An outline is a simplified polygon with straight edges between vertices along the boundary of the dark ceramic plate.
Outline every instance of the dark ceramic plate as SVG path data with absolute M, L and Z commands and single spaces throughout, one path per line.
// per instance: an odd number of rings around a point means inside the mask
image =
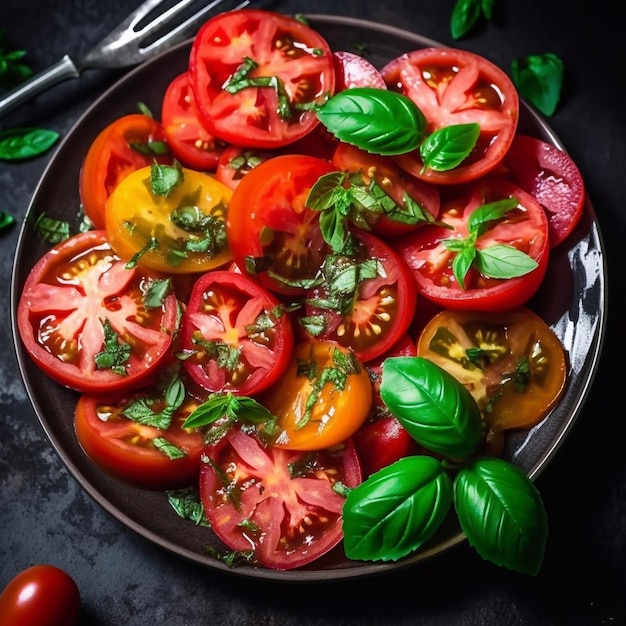
M 48 248 L 26 224 L 22 229 L 17 247 L 13 275 L 11 307 L 16 351 L 24 382 L 37 416 L 49 440 L 75 479 L 103 507 L 123 524 L 171 553 L 216 570 L 244 577 L 289 582 L 322 581 L 378 575 L 409 566 L 434 557 L 465 540 L 452 516 L 429 544 L 418 552 L 395 563 L 368 563 L 348 561 L 340 548 L 305 569 L 281 572 L 244 566 L 233 569 L 207 554 L 206 545 L 221 547 L 211 531 L 181 519 L 171 508 L 163 493 L 146 491 L 127 486 L 104 475 L 85 457 L 76 440 L 71 415 L 78 395 L 57 385 L 40 372 L 26 354 L 15 331 L 15 308 L 29 270 Z M 570 364 L 568 388 L 559 405 L 539 424 L 530 430 L 517 432 L 507 437 L 505 457 L 523 468 L 534 479 L 546 466 L 569 432 L 581 411 L 593 380 L 605 333 L 606 273 L 603 245 L 593 208 L 587 201 L 583 219 L 573 234 L 552 256 L 549 270 L 541 290 L 529 305 L 553 327 L 565 348 Z M 136 110 L 137 102 L 144 101 L 152 111 L 160 111 L 161 98 L 169 82 L 187 67 L 189 43 L 176 47 L 130 72 L 90 107 L 58 147 L 37 188 L 29 209 L 29 216 L 34 217 L 45 211 L 50 216 L 76 223 L 79 211 L 78 178 L 82 159 L 97 133 L 117 117 Z M 396 56 L 414 49 L 439 44 L 420 36 L 391 27 L 354 19 L 319 15 L 310 17 L 311 24 L 325 36 L 333 49 L 349 49 L 353 44 L 366 43 L 373 62 L 380 67 Z M 523 103 L 518 131 L 536 136 L 564 148 L 548 126 Z

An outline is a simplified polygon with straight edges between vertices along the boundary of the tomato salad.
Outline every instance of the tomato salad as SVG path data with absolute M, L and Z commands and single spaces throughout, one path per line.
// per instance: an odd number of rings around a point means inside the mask
M 543 281 L 552 249 L 568 236 L 581 216 L 585 191 L 578 169 L 564 152 L 516 132 L 520 101 L 509 78 L 485 58 L 456 49 L 430 48 L 403 55 L 378 70 L 361 55 L 331 49 L 321 35 L 299 19 L 263 10 L 243 9 L 209 19 L 193 41 L 187 72 L 172 77 L 158 116 L 131 113 L 101 131 L 85 158 L 79 182 L 82 207 L 93 229 L 74 235 L 45 254 L 29 274 L 18 307 L 18 329 L 29 355 L 54 381 L 81 393 L 74 415 L 76 436 L 87 457 L 113 477 L 145 489 L 164 490 L 187 487 L 196 494 L 199 514 L 224 544 L 223 558 L 280 571 L 306 566 L 343 542 L 348 558 L 388 561 L 405 556 L 430 538 L 454 502 L 464 530 L 485 559 L 535 574 L 543 557 L 544 511 L 530 481 L 499 459 L 505 429 L 526 428 L 545 418 L 566 388 L 567 356 L 550 327 L 526 306 Z M 471 535 L 472 482 L 489 474 L 493 482 L 514 480 L 533 512 L 532 555 L 506 555 Z M 400 492 L 433 515 L 401 541 L 382 520 L 401 518 L 402 504 L 381 512 Z M 568 184 L 548 188 L 546 169 Z

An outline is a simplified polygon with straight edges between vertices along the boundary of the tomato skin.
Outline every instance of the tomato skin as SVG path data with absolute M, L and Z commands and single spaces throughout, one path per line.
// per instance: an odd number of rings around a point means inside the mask
M 206 21 L 194 39 L 189 62 L 190 79 L 200 118 L 207 129 L 216 137 L 233 144 L 258 148 L 274 148 L 286 145 L 305 135 L 318 125 L 319 121 L 313 111 L 296 111 L 292 105 L 320 101 L 328 93 L 333 93 L 335 82 L 335 72 L 331 50 L 324 38 L 309 26 L 293 17 L 260 9 L 241 9 L 220 14 Z M 246 75 L 246 79 L 265 80 L 274 77 L 283 83 L 289 104 L 290 116 L 280 115 L 277 89 L 272 86 L 249 86 L 232 93 L 223 88 L 224 84 L 241 70 L 242 63 L 247 57 L 255 64 Z
M 219 159 L 216 172 L 216 179 L 233 190 L 234 190 L 245 175 L 254 167 L 260 163 L 277 155 L 276 151 L 254 149 L 241 146 L 230 145 L 224 149 Z
M 301 155 L 281 155 L 263 162 L 247 173 L 233 192 L 226 221 L 227 239 L 235 261 L 243 272 L 253 276 L 267 288 L 276 293 L 286 295 L 305 295 L 307 288 L 296 285 L 294 281 L 314 279 L 329 249 L 323 239 L 319 225 L 319 212 L 306 207 L 305 202 L 311 188 L 320 177 L 336 170 L 330 162 L 316 157 Z M 263 259 L 262 266 L 253 271 L 247 266 L 250 259 Z
M 474 397 L 482 413 L 485 426 L 485 453 L 501 454 L 504 430 L 531 427 L 538 423 L 556 404 L 564 391 L 567 377 L 567 363 L 564 351 L 559 339 L 543 319 L 525 306 L 504 312 L 489 312 L 444 310 L 437 314 L 426 325 L 417 341 L 417 354 L 435 362 L 463 383 Z M 516 379 L 510 380 L 524 362 L 528 364 L 528 374 L 523 368 L 519 374 L 520 388 L 516 390 Z M 471 361 L 467 350 L 480 349 L 477 361 Z
M 194 286 L 181 323 L 181 343 L 184 350 L 194 355 L 184 360 L 184 367 L 195 382 L 209 392 L 227 391 L 236 395 L 253 395 L 263 391 L 283 375 L 291 360 L 294 342 L 291 321 L 286 312 L 280 313 L 280 302 L 274 295 L 257 282 L 243 274 L 225 270 L 207 273 L 198 279 Z M 216 356 L 196 345 L 196 342 L 213 342 L 227 349 L 240 351 L 234 372 L 221 363 L 220 351 Z M 261 318 L 271 322 L 255 331 L 250 329 L 258 326 L 257 321 Z
M 47 564 L 38 564 L 21 571 L 9 582 L 0 595 L 0 625 L 5 626 L 73 626 L 78 623 L 81 602 L 79 589 L 73 578 L 63 570 L 55 566 Z
M 501 311 L 512 309 L 525 304 L 536 292 L 544 278 L 550 257 L 547 217 L 536 199 L 509 181 L 489 177 L 461 188 L 444 202 L 439 217 L 440 221 L 453 226 L 453 230 L 440 226 L 425 226 L 410 234 L 396 239 L 396 245 L 405 261 L 413 271 L 419 293 L 441 307 L 464 310 Z M 460 287 L 452 272 L 452 252 L 446 249 L 443 240 L 453 237 L 467 238 L 467 223 L 471 214 L 478 206 L 500 199 L 515 197 L 518 201 L 518 207 L 514 216 L 494 226 L 478 237 L 476 244 L 478 248 L 498 243 L 511 245 L 523 251 L 536 261 L 537 267 L 530 272 L 517 278 L 497 279 L 485 277 L 472 267 L 468 273 L 464 290 Z
M 315 390 L 314 385 L 323 371 L 334 366 L 333 352 L 337 350 L 348 356 L 350 351 L 332 342 L 313 340 L 300 343 L 295 348 L 292 360 L 283 377 L 260 397 L 260 401 L 276 418 L 280 432 L 271 441 L 275 447 L 301 451 L 325 449 L 341 443 L 353 435 L 369 416 L 372 400 L 372 386 L 367 370 L 357 362 L 357 370 L 347 375 L 345 385 L 341 389 L 332 381 L 325 382 L 321 390 Z M 306 402 L 313 392 L 316 398 L 306 425 L 299 425 L 307 411 Z
M 546 212 L 548 219 L 550 243 L 551 248 L 558 246 L 574 229 L 582 217 L 586 196 L 584 181 L 578 168 L 570 156 L 555 146 L 537 138 L 517 134 L 504 159 L 503 165 L 520 187 L 535 197 L 541 204 Z
M 185 487 L 196 482 L 200 469 L 200 456 L 205 444 L 200 431 L 183 429 L 182 424 L 198 403 L 189 398 L 175 413 L 169 428 L 163 429 L 140 424 L 124 416 L 122 412 L 134 398 L 143 398 L 145 394 L 138 393 L 112 400 L 83 394 L 75 405 L 74 426 L 77 439 L 84 453 L 103 471 L 116 479 L 144 489 L 161 490 Z M 179 458 L 171 459 L 153 443 L 156 438 L 164 439 L 185 453 Z
M 442 47 L 431 47 L 417 50 L 404 54 L 394 59 L 380 70 L 389 89 L 399 91 L 413 100 L 426 116 L 428 134 L 445 126 L 475 122 L 481 126 L 481 134 L 473 151 L 461 165 L 449 171 L 422 170 L 423 164 L 418 150 L 396 157 L 398 164 L 416 177 L 438 184 L 458 184 L 478 179 L 491 171 L 502 161 L 514 138 L 519 118 L 519 96 L 514 84 L 505 72 L 485 58 L 469 51 Z
M 215 171 L 219 158 L 226 145 L 212 136 L 204 127 L 198 118 L 197 110 L 193 98 L 193 93 L 189 85 L 189 72 L 184 72 L 173 79 L 165 92 L 162 103 L 161 116 L 163 131 L 169 147 L 176 158 L 186 167 L 202 171 Z
M 232 255 L 226 241 L 225 220 L 232 192 L 208 173 L 182 168 L 183 180 L 165 196 L 156 196 L 151 190 L 151 167 L 144 167 L 130 174 L 113 190 L 106 204 L 106 233 L 111 246 L 121 258 L 128 261 L 142 251 L 137 264 L 163 273 L 203 273 L 232 261 Z M 187 245 L 202 240 L 204 234 L 196 232 L 175 221 L 175 217 L 189 208 L 199 211 L 203 218 L 212 217 L 222 228 L 221 239 L 216 237 L 216 244 L 206 249 L 187 249 Z M 158 247 L 146 250 L 155 239 Z M 193 206 L 189 207 L 189 197 L 194 198 Z
M 376 236 L 363 230 L 355 229 L 354 237 L 362 246 L 357 260 L 376 259 L 383 268 L 383 275 L 364 281 L 358 288 L 358 292 L 349 312 L 345 314 L 339 314 L 336 310 L 321 308 L 315 305 L 315 301 L 327 299 L 328 292 L 325 285 L 311 289 L 307 294 L 306 316 L 323 316 L 325 320 L 325 329 L 315 337 L 321 340 L 335 342 L 354 351 L 361 362 L 367 363 L 388 351 L 408 329 L 415 314 L 417 299 L 413 276 L 408 266 L 392 247 Z
M 291 570 L 309 564 L 339 544 L 343 536 L 341 515 L 344 499 L 331 488 L 338 481 L 351 488 L 358 485 L 362 478 L 358 457 L 350 440 L 334 448 L 311 453 L 286 450 L 262 444 L 258 438 L 234 427 L 218 443 L 207 447 L 203 456 L 212 460 L 203 464 L 200 476 L 200 497 L 209 522 L 216 535 L 232 550 L 244 552 L 254 550 L 255 561 L 267 568 L 278 570 Z M 302 469 L 302 473 L 290 474 L 290 468 Z M 228 495 L 224 487 L 224 476 L 229 482 Z
M 105 229 L 105 207 L 107 199 L 120 181 L 133 171 L 149 165 L 154 161 L 165 163 L 172 161 L 170 156 L 157 156 L 144 154 L 132 148 L 130 144 L 146 144 L 150 142 L 165 142 L 165 136 L 160 122 L 146 115 L 137 113 L 124 116 L 115 120 L 102 130 L 92 143 L 82 163 L 79 181 L 79 192 L 82 206 L 86 215 L 92 222 L 95 229 Z
M 336 78 L 335 92 L 337 93 L 345 89 L 355 87 L 372 87 L 382 89 L 387 89 L 386 84 L 379 70 L 369 61 L 361 55 L 349 51 L 339 50 L 335 50 L 333 54 Z
M 160 307 L 148 309 L 145 305 L 145 292 L 151 281 L 161 279 L 163 275 L 147 270 L 125 268 L 125 262 L 119 259 L 109 245 L 104 231 L 88 231 L 74 236 L 51 249 L 33 267 L 26 280 L 17 308 L 17 326 L 22 341 L 29 355 L 44 373 L 61 385 L 85 393 L 110 393 L 132 389 L 147 383 L 161 365 L 168 359 L 173 336 L 178 325 L 178 304 L 174 292 L 166 295 Z M 97 368 L 95 356 L 104 350 L 103 319 L 108 320 L 120 339 L 131 346 L 129 358 L 123 365 L 125 374 L 115 373 L 112 368 Z

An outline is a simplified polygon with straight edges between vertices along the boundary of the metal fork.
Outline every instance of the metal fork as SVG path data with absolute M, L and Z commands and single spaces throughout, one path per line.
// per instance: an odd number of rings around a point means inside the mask
M 225 0 L 211 0 L 189 16 L 185 17 L 185 11 L 195 0 L 177 0 L 173 5 L 150 20 L 149 16 L 164 0 L 146 0 L 92 49 L 76 61 L 67 54 L 59 61 L 14 89 L 0 99 L 0 118 L 40 93 L 65 80 L 79 77 L 83 71 L 92 68 L 119 68 L 137 65 L 179 42 L 193 35 L 203 22 L 208 18 L 208 14 Z M 233 8 L 240 9 L 250 4 L 250 0 L 245 0 Z

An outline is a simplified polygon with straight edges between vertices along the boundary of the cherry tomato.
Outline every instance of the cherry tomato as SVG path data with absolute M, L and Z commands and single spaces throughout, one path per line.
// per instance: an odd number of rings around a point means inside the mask
M 173 79 L 166 90 L 162 101 L 161 118 L 164 132 L 169 148 L 174 155 L 184 166 L 201 171 L 215 171 L 219 158 L 227 144 L 211 135 L 199 120 L 188 78 L 188 72 L 184 72 Z
M 567 373 L 566 355 L 558 338 L 546 322 L 528 308 L 522 307 L 503 313 L 490 313 L 445 310 L 435 316 L 425 327 L 418 340 L 417 349 L 418 355 L 430 359 L 448 371 L 465 385 L 478 403 L 485 423 L 487 451 L 498 455 L 502 449 L 504 429 L 528 428 L 538 423 L 556 404 L 564 391 Z
M 568 154 L 551 144 L 533 137 L 517 134 L 504 160 L 504 165 L 509 171 L 518 185 L 537 199 L 545 210 L 548 218 L 550 244 L 552 248 L 556 247 L 571 233 L 582 217 L 586 196 L 585 188 L 582 176 L 577 166 Z
M 255 276 L 264 286 L 277 293 L 288 295 L 303 295 L 309 287 L 309 282 L 315 278 L 329 248 L 324 242 L 319 226 L 319 212 L 306 207 L 305 202 L 311 188 L 322 175 L 335 171 L 334 165 L 325 160 L 303 155 L 282 155 L 263 162 L 249 172 L 235 189 L 230 203 L 226 222 L 228 242 L 236 262 L 243 272 Z
M 131 262 L 137 254 L 137 264 L 166 273 L 202 273 L 226 264 L 233 258 L 226 240 L 225 224 L 226 216 L 232 192 L 208 173 L 182 168 L 182 181 L 165 194 L 157 194 L 152 191 L 151 180 L 151 166 L 136 171 L 128 176 L 115 188 L 107 202 L 106 230 L 111 246 L 121 258 Z
M 342 346 L 352 349 L 361 362 L 365 363 L 387 352 L 410 327 L 415 312 L 417 300 L 414 280 L 410 270 L 401 257 L 381 239 L 367 232 L 356 229 L 354 236 L 358 243 L 356 255 L 333 255 L 326 258 L 324 274 L 326 278 L 323 284 L 310 290 L 306 297 L 306 317 L 316 319 L 316 337 L 322 340 L 335 342 Z M 357 276 L 361 273 L 360 266 L 375 263 L 375 276 L 355 281 L 353 286 L 345 282 L 345 274 L 354 271 Z M 322 319 L 321 330 L 317 327 Z M 338 278 L 335 282 L 330 276 Z
M 231 145 L 224 150 L 219 159 L 216 172 L 216 179 L 233 190 L 234 190 L 243 177 L 252 169 L 264 161 L 278 155 L 275 151 L 267 150 L 263 150 Z
M 380 72 L 372 63 L 362 56 L 353 52 L 339 50 L 333 52 L 336 79 L 335 92 L 354 87 L 372 87 L 382 89 L 386 89 L 386 84 Z
M 296 346 L 292 360 L 287 370 L 280 380 L 262 395 L 261 402 L 277 419 L 279 433 L 271 442 L 277 447 L 295 450 L 319 450 L 339 444 L 351 436 L 363 423 L 369 414 L 372 400 L 372 386 L 366 369 L 354 356 L 352 352 L 334 343 L 314 340 L 301 343 Z
M 339 143 L 331 159 L 338 169 L 353 174 L 359 174 L 365 188 L 375 184 L 394 202 L 393 210 L 373 215 L 369 218 L 365 218 L 374 233 L 383 237 L 390 237 L 414 230 L 426 222 L 428 215 L 433 218 L 437 217 L 440 207 L 440 194 L 437 186 L 417 179 L 404 171 L 392 159 L 372 154 L 346 143 Z M 411 215 L 425 214 L 422 220 L 412 220 Z M 358 182 L 352 177 L 350 183 L 354 186 Z
M 130 394 L 113 399 L 105 399 L 83 394 L 77 402 L 74 419 L 74 426 L 77 439 L 85 454 L 103 471 L 119 480 L 142 488 L 160 490 L 179 488 L 195 483 L 200 472 L 200 456 L 205 444 L 203 436 L 199 431 L 183 428 L 184 421 L 200 403 L 187 393 L 179 406 L 171 407 L 164 393 L 148 391 Z
M 443 307 L 492 311 L 512 309 L 527 302 L 537 290 L 545 275 L 549 258 L 549 244 L 547 218 L 541 206 L 532 196 L 508 181 L 484 179 L 462 188 L 445 200 L 438 219 L 450 227 L 428 225 L 408 235 L 403 236 L 396 241 L 396 247 L 414 273 L 419 293 Z M 456 252 L 446 246 L 445 240 L 467 240 L 471 216 L 478 207 L 507 198 L 515 198 L 518 206 L 500 219 L 493 220 L 480 230 L 475 243 L 476 248 L 482 250 L 495 245 L 508 245 L 524 253 L 536 262 L 536 268 L 523 275 L 512 278 L 499 278 L 487 277 L 471 265 L 465 279 L 465 286 L 461 286 L 454 276 L 452 265 Z
M 156 161 L 164 163 L 172 161 L 169 154 L 156 154 L 154 150 L 165 150 L 165 136 L 160 122 L 146 115 L 137 113 L 127 115 L 115 120 L 101 131 L 91 145 L 83 161 L 80 173 L 79 186 L 80 200 L 85 214 L 92 222 L 95 229 L 105 229 L 105 207 L 107 199 L 119 182 L 132 172 Z
M 423 171 L 423 163 L 418 150 L 397 157 L 396 161 L 412 175 L 437 184 L 456 184 L 476 179 L 486 174 L 502 161 L 514 138 L 519 118 L 519 96 L 513 83 L 506 73 L 485 58 L 472 52 L 444 47 L 429 47 L 404 54 L 390 61 L 381 71 L 388 88 L 401 92 L 415 102 L 426 118 L 428 134 L 446 126 L 469 123 L 478 123 L 481 128 L 480 137 L 473 151 L 460 166 L 448 171 L 436 171 L 428 168 Z
M 286 145 L 309 133 L 319 122 L 314 111 L 300 107 L 316 102 L 321 103 L 326 94 L 334 92 L 335 72 L 332 54 L 328 44 L 322 36 L 303 22 L 293 17 L 264 10 L 242 9 L 222 13 L 208 20 L 196 35 L 192 47 L 189 64 L 190 80 L 200 119 L 213 135 L 233 144 L 259 148 L 273 148 Z
M 212 460 L 202 465 L 200 480 L 200 496 L 209 522 L 216 535 L 232 550 L 245 553 L 253 550 L 255 561 L 265 567 L 277 570 L 289 570 L 306 565 L 325 554 L 339 543 L 343 537 L 341 518 L 344 497 L 333 490 L 333 485 L 340 483 L 353 488 L 361 482 L 361 472 L 357 456 L 350 441 L 331 449 L 305 453 L 266 446 L 254 435 L 245 433 L 237 428 L 232 428 L 217 444 L 207 447 L 204 457 Z
M 77 624 L 80 611 L 80 594 L 77 584 L 70 575 L 58 567 L 47 564 L 38 564 L 21 571 L 9 582 L 0 595 L 0 625 L 5 626 L 73 626 Z
M 189 356 L 184 361 L 184 366 L 193 380 L 203 388 L 211 392 L 226 391 L 240 395 L 253 395 L 265 389 L 282 376 L 291 360 L 294 341 L 290 318 L 276 297 L 257 282 L 243 274 L 225 270 L 210 272 L 204 275 L 195 283 L 181 323 L 181 341 L 183 349 Z
M 28 353 L 39 367 L 56 382 L 78 391 L 90 393 L 109 393 L 136 388 L 146 383 L 169 355 L 173 335 L 177 329 L 178 305 L 175 294 L 170 292 L 153 303 L 149 301 L 150 290 L 164 280 L 162 275 L 138 268 L 128 270 L 109 245 L 103 230 L 77 234 L 53 248 L 38 261 L 27 278 L 17 309 L 17 323 L 20 336 Z

